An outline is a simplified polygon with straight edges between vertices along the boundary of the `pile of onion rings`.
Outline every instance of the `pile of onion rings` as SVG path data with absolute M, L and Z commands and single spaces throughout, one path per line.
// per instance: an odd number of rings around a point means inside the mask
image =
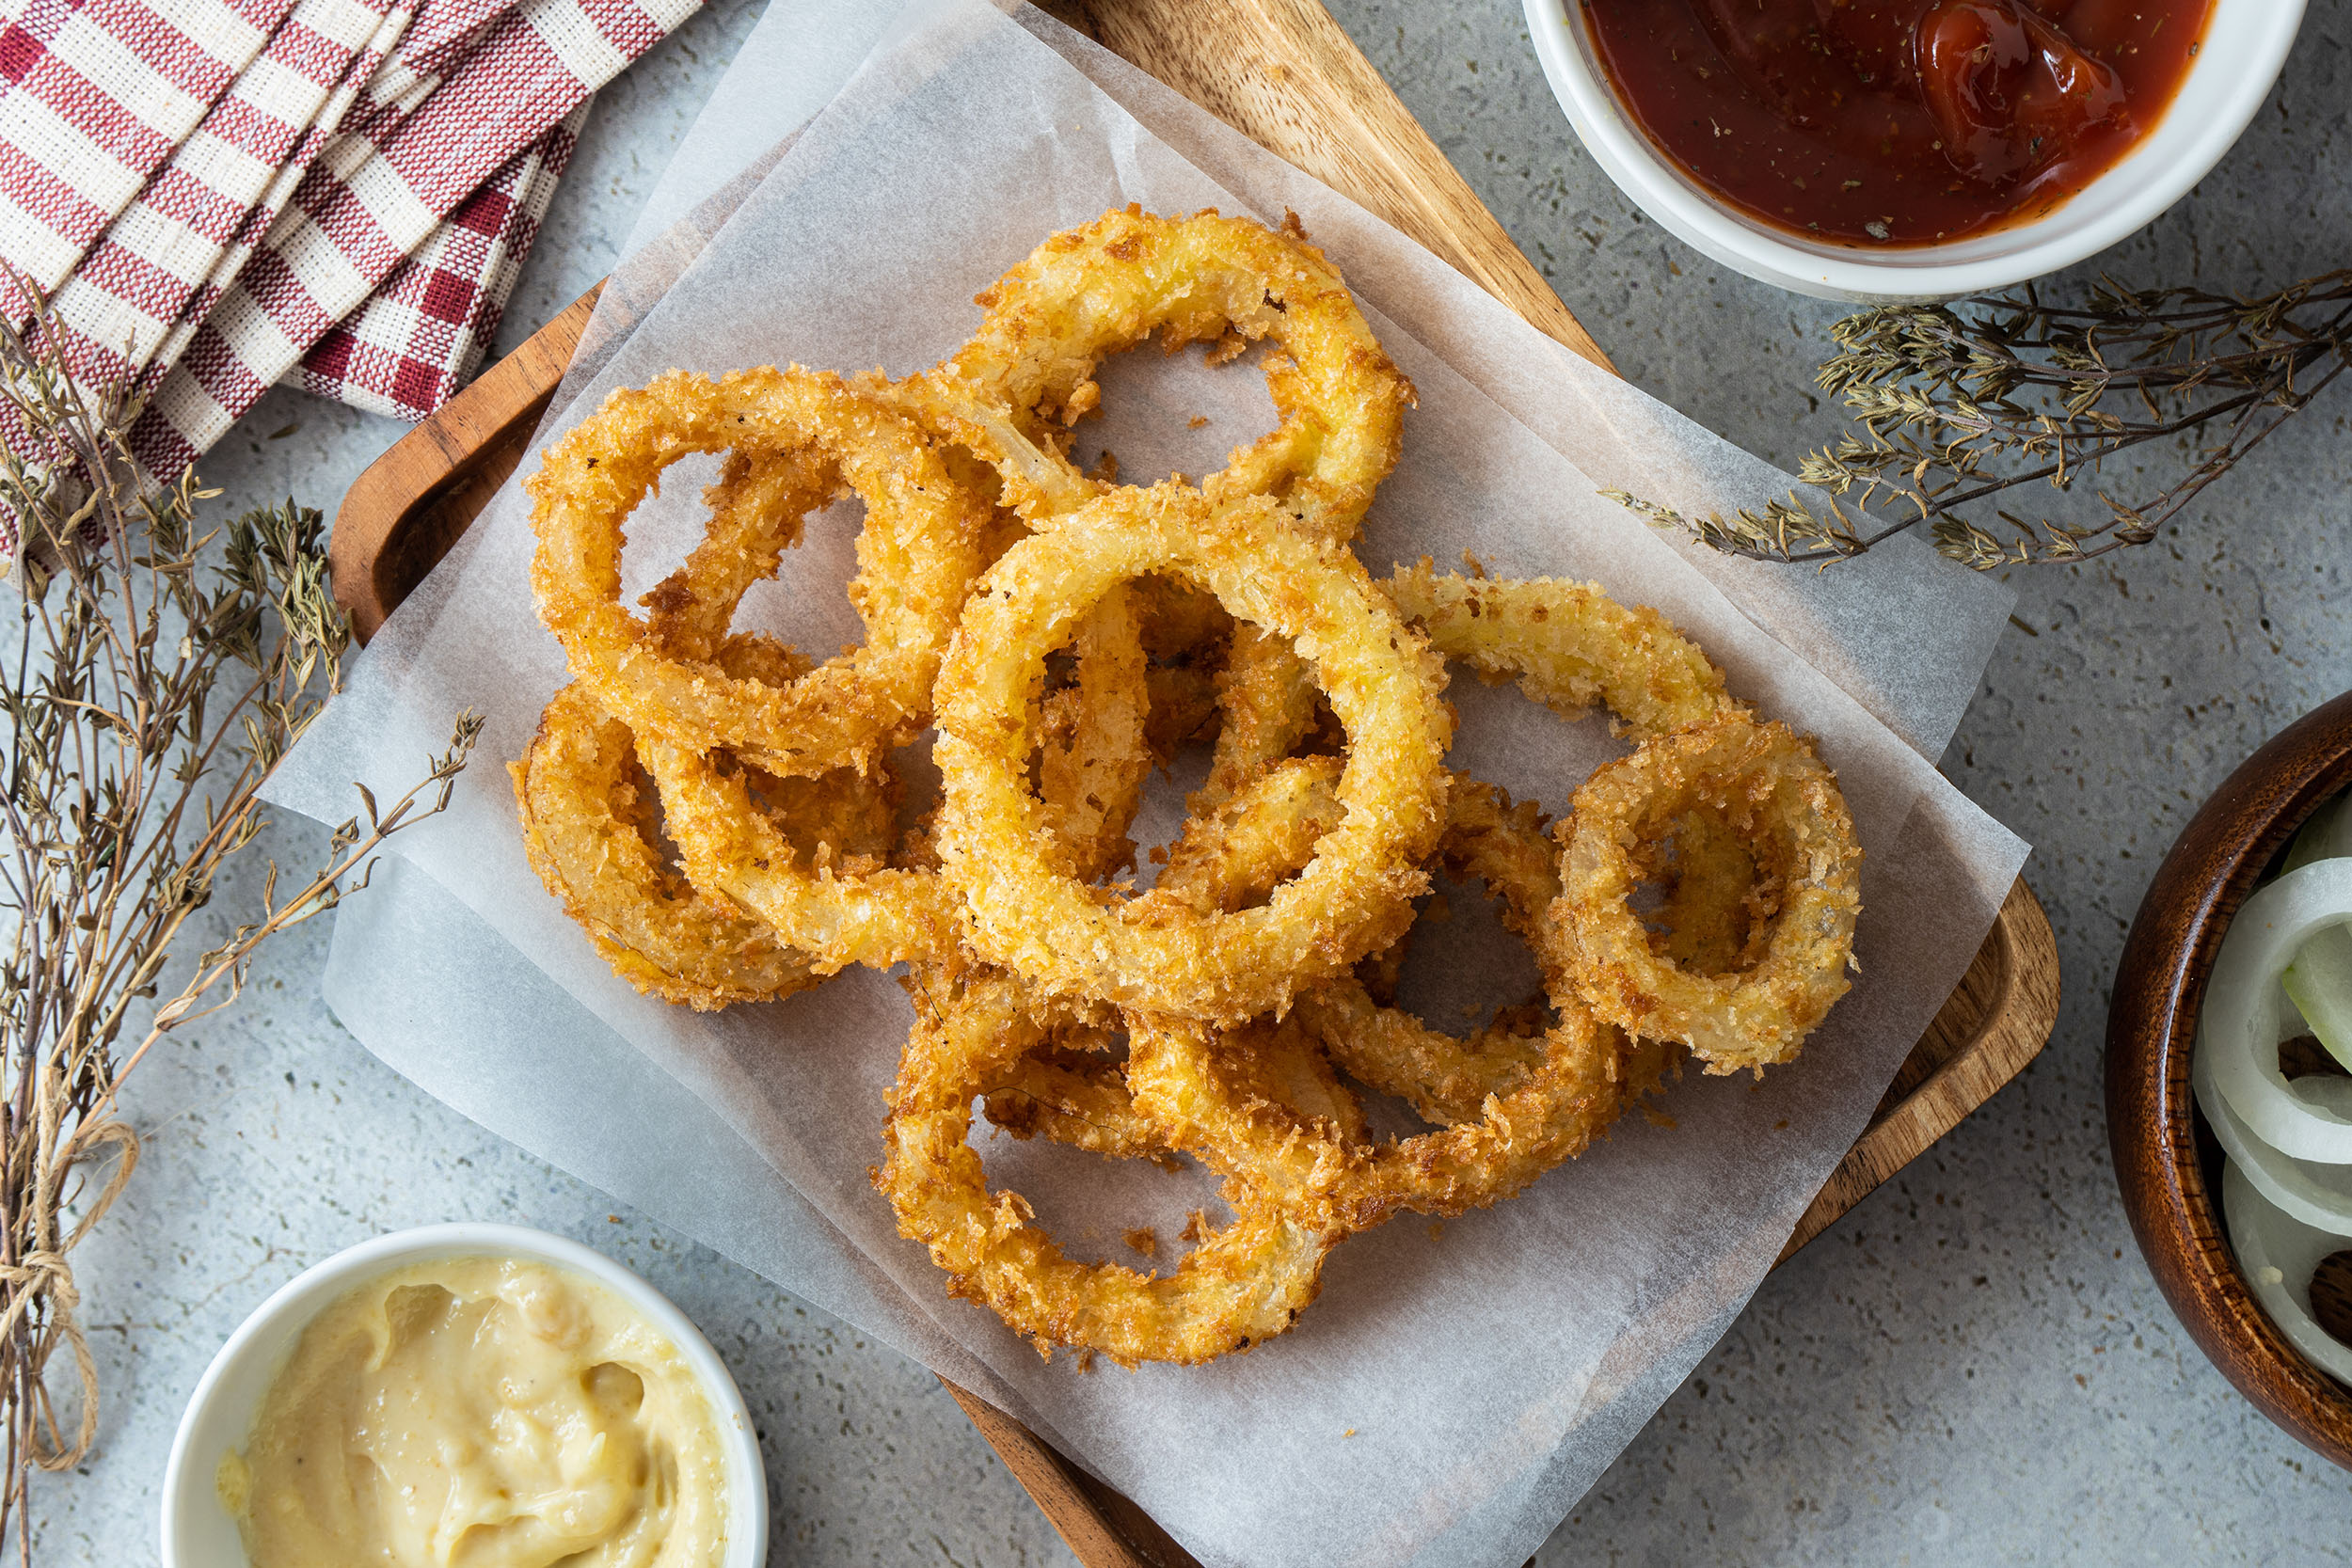
M 851 964 L 899 970 L 914 1005 L 872 1180 L 958 1294 L 986 1306 L 1042 1352 L 1197 1364 L 1283 1334 L 1315 1297 L 1330 1249 L 1403 1212 L 1451 1216 L 1509 1197 L 1584 1148 L 1692 1056 L 1719 1073 L 1788 1061 L 1848 986 L 1861 857 L 1836 780 L 1806 740 L 1734 701 L 1717 666 L 1664 618 L 1579 582 L 1441 575 L 1426 561 L 1375 581 L 1351 546 L 1400 450 L 1412 388 L 1381 348 L 1338 271 L 1298 229 L 1207 213 L 1169 219 L 1129 209 L 1054 237 L 977 299 L 986 314 L 962 350 L 902 381 L 762 367 L 711 379 L 676 371 L 620 392 L 547 450 L 532 477 L 535 598 L 573 673 L 513 774 L 530 862 L 619 976 L 659 999 L 708 1009 L 788 996 Z M 1153 337 L 1227 361 L 1258 342 L 1279 425 L 1205 480 L 1127 485 L 1071 463 L 1072 427 L 1101 406 L 1100 363 Z M 1067 1257 L 1018 1193 L 993 1188 L 969 1138 L 977 1101 L 998 1129 L 1116 1158 L 1208 1166 L 1232 1216 L 1186 1228 L 1192 1248 L 1165 1274 Z M 1521 689 L 1565 719 L 1599 707 L 1632 751 L 1582 782 L 1563 819 L 1449 768 L 1448 663 Z M 1404 948 L 1436 874 L 1484 883 L 1542 976 L 1542 992 L 1456 1036 L 1397 1005 Z M 776 571 L 814 515 L 852 495 L 865 503 L 850 595 L 866 641 L 823 662 L 733 624 L 745 593 Z M 717 454 L 706 537 L 633 610 L 622 602 L 620 562 L 628 516 L 674 461 Z M 1140 863 L 1132 833 L 1152 771 L 1201 746 L 1210 752 L 1181 832 Z M 896 755 L 932 729 L 937 804 L 910 823 Z

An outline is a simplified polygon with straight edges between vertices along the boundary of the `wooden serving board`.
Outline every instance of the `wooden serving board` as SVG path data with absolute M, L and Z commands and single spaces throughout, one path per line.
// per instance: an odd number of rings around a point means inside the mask
M 1610 370 L 1606 356 L 1317 0 L 1049 0 L 1047 9 L 1414 238 L 1564 345 Z M 596 299 L 593 289 L 385 453 L 348 491 L 331 536 L 335 591 L 362 640 L 372 633 L 457 539 L 516 466 L 575 350 Z M 1903 1065 L 1865 1132 L 1801 1219 L 1781 1257 L 1787 1259 L 1990 1098 L 2043 1048 L 2058 1015 L 2058 977 L 2054 934 L 2034 895 L 2020 878 L 1964 977 Z M 1191 1558 L 1133 1503 L 1073 1464 L 1005 1413 L 950 1384 L 951 1393 L 1088 1568 L 1198 1568 Z

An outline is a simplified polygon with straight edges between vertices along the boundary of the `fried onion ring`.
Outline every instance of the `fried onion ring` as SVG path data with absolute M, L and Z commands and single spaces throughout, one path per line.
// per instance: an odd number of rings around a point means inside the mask
M 1565 949 L 1548 927 L 1554 859 L 1533 805 L 1513 806 L 1491 786 L 1459 778 L 1449 799 L 1450 826 L 1439 851 L 1457 873 L 1481 879 L 1504 898 L 1506 925 L 1531 942 L 1559 1020 L 1538 1038 L 1530 1039 L 1499 1023 L 1467 1041 L 1443 1035 L 1402 1009 L 1377 1005 L 1359 979 L 1349 976 L 1299 994 L 1293 1016 L 1353 1078 L 1410 1101 L 1438 1130 L 1379 1145 L 1273 1113 L 1233 1077 L 1230 1043 L 1186 1024 L 1153 1022 L 1135 1032 L 1128 1080 L 1139 1108 L 1192 1145 L 1227 1148 L 1245 1168 L 1286 1167 L 1291 1186 L 1331 1207 L 1324 1225 L 1358 1229 L 1398 1209 L 1451 1216 L 1506 1198 L 1586 1147 L 1640 1095 L 1657 1087 L 1671 1057 L 1655 1044 L 1629 1040 L 1585 1009 L 1568 978 Z M 1255 815 L 1258 841 L 1272 844 L 1279 835 L 1265 823 L 1312 815 L 1311 788 L 1277 789 L 1273 774 L 1234 806 L 1245 823 Z M 1275 867 L 1261 862 L 1253 869 L 1263 879 Z
M 1860 851 L 1842 795 L 1810 743 L 1781 725 L 1734 714 L 1694 729 L 1647 739 L 1632 755 L 1600 768 L 1576 794 L 1574 820 L 1562 826 L 1564 891 L 1553 920 L 1574 932 L 1576 989 L 1597 1015 L 1634 1034 L 1684 1043 L 1717 1074 L 1788 1061 L 1845 990 L 1859 898 Z M 1692 973 L 1662 952 L 1629 900 L 1643 879 L 1637 847 L 1665 836 L 1678 816 L 1694 809 L 1718 816 L 1740 836 L 1756 866 L 1761 918 L 1747 940 L 1759 956 L 1746 968 L 1713 975 Z
M 923 427 L 830 374 L 767 369 L 739 372 L 718 381 L 673 371 L 641 389 L 622 389 L 549 449 L 527 483 L 539 542 L 532 576 L 542 617 L 563 644 L 575 674 L 642 736 L 705 752 L 724 746 L 779 776 L 866 764 L 911 737 L 924 721 L 937 664 L 978 564 L 979 536 L 992 521 L 985 499 L 956 482 Z M 669 465 L 689 452 L 722 451 L 741 444 L 816 458 L 867 503 L 850 599 L 867 626 L 866 645 L 830 660 L 783 689 L 739 678 L 664 643 L 618 602 L 623 522 Z M 798 515 L 770 514 L 760 562 L 798 534 Z
M 1605 704 L 1613 721 L 1637 736 L 1662 734 L 1711 719 L 1732 706 L 1721 672 L 1704 652 L 1652 609 L 1622 606 L 1595 585 L 1550 578 L 1498 579 L 1437 575 L 1426 557 L 1415 566 L 1400 569 L 1380 585 L 1406 618 L 1422 628 L 1439 654 L 1470 666 L 1489 685 L 1516 677 L 1523 690 L 1565 718 L 1580 718 L 1596 701 Z
M 703 499 L 711 515 L 703 539 L 676 570 L 643 596 L 649 640 L 678 657 L 709 659 L 724 641 L 742 596 L 756 582 L 776 573 L 784 551 L 801 543 L 805 515 L 839 498 L 838 470 L 814 453 L 791 450 L 736 449 L 725 454 L 718 480 L 704 489 Z
M 1234 628 L 1228 663 L 1217 681 L 1221 722 L 1205 781 L 1187 800 L 1187 809 L 1194 820 L 1216 816 L 1265 770 L 1290 755 L 1315 725 L 1317 691 L 1304 661 L 1279 639 L 1246 624 Z
M 1338 980 L 1302 998 L 1297 1012 L 1342 1069 L 1359 1082 L 1406 1101 L 1423 1119 L 1440 1128 L 1478 1122 L 1489 1095 L 1511 1093 L 1543 1061 L 1544 1042 L 1510 1029 L 1507 1019 L 1462 1038 L 1433 1029 L 1401 1007 L 1378 1006 L 1359 979 Z M 1458 774 L 1449 800 L 1449 825 L 1438 853 L 1453 878 L 1482 880 L 1502 902 L 1504 926 L 1532 943 L 1541 942 L 1540 927 L 1559 889 L 1555 848 L 1544 832 L 1542 815 L 1532 800 L 1513 805 L 1505 794 L 1481 782 Z
M 1105 595 L 1079 626 L 1073 646 L 1077 673 L 1073 685 L 1044 699 L 1038 789 L 1059 869 L 1082 882 L 1094 881 L 1134 863 L 1135 847 L 1127 835 L 1154 759 L 1148 726 L 1152 696 L 1137 620 L 1130 593 L 1123 586 Z
M 659 788 L 668 828 L 691 880 L 701 890 L 729 898 L 766 923 L 821 976 L 855 963 L 882 969 L 900 962 L 930 960 L 954 949 L 953 894 L 931 868 L 884 865 L 877 857 L 842 854 L 832 843 L 799 849 L 770 817 L 753 808 L 752 777 L 718 753 L 704 755 L 686 747 L 640 737 L 640 753 Z
M 949 1275 L 949 1293 L 983 1304 L 1049 1356 L 1055 1343 L 1094 1350 L 1127 1367 L 1149 1360 L 1196 1365 L 1285 1332 L 1319 1291 L 1322 1262 L 1341 1235 L 1302 1219 L 1280 1184 L 1247 1171 L 1228 1175 L 1223 1193 L 1234 1221 L 1207 1236 L 1167 1276 L 1142 1275 L 1114 1263 L 1085 1265 L 1063 1256 L 1016 1193 L 993 1194 L 969 1138 L 973 1100 L 1026 1054 L 1056 1044 L 1057 1031 L 1089 1024 L 1084 1014 L 1035 1001 L 1016 978 L 1000 972 L 925 969 L 910 988 L 918 1016 L 902 1057 L 883 1133 L 886 1158 L 872 1179 L 892 1203 L 902 1234 L 927 1246 L 935 1264 Z
M 704 1010 L 788 995 L 816 982 L 805 958 L 730 903 L 700 893 L 666 865 L 651 833 L 650 798 L 628 726 L 604 712 L 585 688 L 575 683 L 558 691 L 543 714 L 538 733 L 523 758 L 510 765 L 528 856 L 535 871 L 619 975 L 646 994 Z M 887 844 L 894 824 L 896 777 L 844 770 L 837 774 L 783 782 L 767 816 L 780 833 L 807 840 L 823 835 L 863 853 Z
M 1039 1136 L 1113 1158 L 1167 1158 L 1168 1133 L 1137 1111 L 1126 1085 L 1124 1064 L 1106 1057 L 1100 1047 L 1081 1051 L 1058 1045 L 1033 1052 L 989 1088 L 984 1104 L 991 1123 L 1021 1139 Z M 1331 1123 L 1351 1143 L 1368 1136 L 1360 1101 L 1339 1077 L 1322 1048 L 1300 1029 L 1285 1026 L 1266 1032 L 1235 1078 L 1245 1093 L 1285 1106 L 1296 1115 Z
M 1036 449 L 1007 465 L 1009 486 L 1061 510 L 1078 479 L 1054 438 L 1101 403 L 1095 372 L 1104 358 L 1158 334 L 1164 351 L 1208 341 L 1215 356 L 1231 357 L 1262 338 L 1278 344 L 1263 369 L 1280 423 L 1202 483 L 1212 499 L 1270 495 L 1314 531 L 1335 540 L 1350 537 L 1401 451 L 1402 409 L 1414 401 L 1413 388 L 1374 336 L 1340 274 L 1292 220 L 1280 230 L 1209 210 L 1181 219 L 1152 215 L 1134 206 L 1050 237 L 977 299 L 988 314 L 967 345 L 918 380 L 983 424 L 977 449 L 1005 460 L 1009 428 Z
M 1451 738 L 1452 717 L 1441 701 L 1442 673 L 1343 548 L 1315 542 L 1290 528 L 1263 497 L 1216 506 L 1186 488 L 1117 491 L 1013 547 L 983 578 L 956 634 L 935 694 L 944 792 L 938 836 L 942 860 L 964 898 L 966 941 L 980 959 L 1010 968 L 1049 994 L 1235 1021 L 1282 1008 L 1297 985 L 1342 972 L 1409 922 L 1409 899 L 1427 884 L 1422 863 L 1441 829 L 1445 778 L 1438 763 Z M 1347 734 L 1351 752 L 1336 790 L 1345 814 L 1311 861 L 1262 908 L 1205 917 L 1183 899 L 1146 893 L 1121 905 L 1055 871 L 1025 776 L 1033 723 L 1026 715 L 1048 652 L 1114 587 L 1152 572 L 1169 572 L 1210 588 L 1232 613 L 1313 650 L 1318 678 Z

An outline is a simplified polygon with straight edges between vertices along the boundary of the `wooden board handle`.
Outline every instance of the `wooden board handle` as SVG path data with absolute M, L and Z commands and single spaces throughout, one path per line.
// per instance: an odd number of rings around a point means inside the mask
M 351 617 L 355 635 L 363 644 L 449 549 L 518 464 L 526 444 L 562 380 L 603 287 L 598 283 L 391 448 L 346 491 L 329 542 L 332 592 Z
M 1048 0 L 1045 8 L 1277 154 L 1393 225 L 1564 346 L 1613 373 L 1612 362 L 1342 28 L 1315 0 Z

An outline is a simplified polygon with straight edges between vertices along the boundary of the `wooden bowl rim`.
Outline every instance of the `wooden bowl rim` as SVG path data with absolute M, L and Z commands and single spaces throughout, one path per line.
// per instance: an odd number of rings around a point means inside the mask
M 2337 1465 L 2352 1470 L 2352 1392 L 2312 1366 L 2280 1335 L 2240 1275 L 2199 1157 L 2189 1066 L 2205 984 L 2229 924 L 2272 860 L 2319 805 L 2352 785 L 2352 692 L 2345 692 L 2296 721 L 2249 757 L 2201 808 L 2173 846 L 2144 895 L 2119 962 L 2106 1040 L 2105 1092 L 2112 1159 L 2136 1241 L 2172 1309 L 2217 1369 L 2280 1426 Z

